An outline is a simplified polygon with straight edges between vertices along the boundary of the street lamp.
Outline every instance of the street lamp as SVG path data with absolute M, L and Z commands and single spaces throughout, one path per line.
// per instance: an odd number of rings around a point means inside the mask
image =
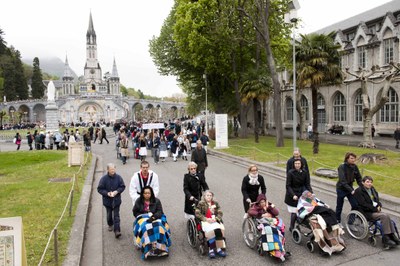
M 296 70 L 295 49 L 295 26 L 298 20 L 297 17 L 297 11 L 300 7 L 300 6 L 297 0 L 292 0 L 288 5 L 289 11 L 290 12 L 285 14 L 285 22 L 288 23 L 292 23 L 292 32 L 293 38 L 292 36 L 293 54 L 293 148 L 295 151 L 297 144 L 296 145 L 297 138 L 297 118 L 296 87 Z
M 205 122 L 205 134 L 208 135 L 208 105 L 207 88 L 207 76 L 204 72 L 203 77 L 205 81 L 205 107 L 206 111 Z

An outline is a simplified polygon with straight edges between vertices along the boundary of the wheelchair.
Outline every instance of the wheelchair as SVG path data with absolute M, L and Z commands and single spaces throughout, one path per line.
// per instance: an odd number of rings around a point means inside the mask
M 312 254 L 315 250 L 315 243 L 314 241 L 315 237 L 313 233 L 313 231 L 310 225 L 308 220 L 309 216 L 306 216 L 303 220 L 299 217 L 296 218 L 296 221 L 295 226 L 292 231 L 292 239 L 294 243 L 300 245 L 303 237 L 307 238 L 306 246 Z
M 202 231 L 201 226 L 201 224 L 199 220 L 195 218 L 191 218 L 187 220 L 186 228 L 187 226 L 187 239 L 189 243 L 189 245 L 193 248 L 198 248 L 199 254 L 203 255 L 207 254 L 208 250 L 208 246 L 204 231 Z
M 245 218 L 242 224 L 242 231 L 244 240 L 247 246 L 252 249 L 257 249 L 258 254 L 263 257 L 264 253 L 264 252 L 262 244 L 262 234 L 258 227 L 259 223 L 256 217 L 248 217 L 246 218 Z M 281 262 L 286 260 L 286 258 L 290 256 L 290 252 L 286 252 L 285 255 L 280 258 Z M 273 257 L 273 258 L 277 259 L 279 258 L 275 257 L 268 252 L 269 256 Z
M 364 240 L 368 235 L 368 243 L 372 246 L 376 247 L 377 241 L 376 236 L 379 235 L 383 236 L 383 229 L 380 220 L 372 220 L 368 221 L 364 215 L 359 211 L 355 210 L 351 210 L 346 217 L 346 222 L 345 227 L 350 236 L 358 240 Z M 397 237 L 400 237 L 399 234 L 396 223 L 392 220 Z

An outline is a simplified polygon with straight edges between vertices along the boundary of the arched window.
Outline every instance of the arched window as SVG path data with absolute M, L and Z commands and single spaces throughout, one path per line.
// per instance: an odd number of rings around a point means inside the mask
M 309 107 L 307 98 L 303 95 L 302 96 L 300 102 L 301 107 L 304 111 L 305 115 L 305 120 L 309 120 Z
M 361 122 L 362 120 L 362 100 L 361 93 L 358 93 L 355 100 L 354 108 L 355 114 L 354 113 L 355 121 L 357 122 Z
M 333 105 L 334 122 L 345 122 L 346 120 L 346 102 L 345 98 L 343 94 L 339 92 L 339 93 L 336 94 Z
M 381 109 L 380 121 L 383 122 L 398 122 L 398 116 L 399 118 L 398 109 L 399 101 L 398 96 L 394 89 L 390 88 L 388 92 L 388 96 L 389 100 Z
M 293 121 L 293 100 L 291 98 L 287 98 L 286 101 L 286 120 L 291 121 Z

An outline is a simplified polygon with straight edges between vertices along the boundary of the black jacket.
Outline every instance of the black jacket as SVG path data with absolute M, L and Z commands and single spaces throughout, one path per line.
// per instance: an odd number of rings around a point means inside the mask
M 258 179 L 259 185 L 250 185 L 249 181 L 251 180 L 247 174 L 243 179 L 241 189 L 243 197 L 244 202 L 245 201 L 249 198 L 250 198 L 252 202 L 256 202 L 257 198 L 260 193 L 259 191 L 261 187 L 261 194 L 265 195 L 267 190 L 263 176 L 259 175 L 258 174 Z
M 293 196 L 296 195 L 299 199 L 301 195 L 305 190 L 312 192 L 313 192 L 312 188 L 310 184 L 310 177 L 307 171 L 303 170 L 290 169 L 287 175 L 286 184 L 286 188 L 285 203 L 290 206 L 294 207 L 298 207 L 297 206 L 298 201 L 293 199 Z
M 378 212 L 378 208 L 373 206 L 373 201 L 374 201 L 378 203 L 377 207 L 378 206 L 382 207 L 382 205 L 380 201 L 379 200 L 379 195 L 377 191 L 376 191 L 374 187 L 371 187 L 371 191 L 373 199 L 374 200 L 372 200 L 366 189 L 362 184 L 361 186 L 356 189 L 354 193 L 354 196 L 357 201 L 358 205 L 358 210 L 362 212 L 368 220 L 372 220 L 372 213 L 377 212 Z
M 357 165 L 351 165 L 347 163 L 342 163 L 338 168 L 338 173 L 339 177 L 338 181 L 336 185 L 336 188 L 344 191 L 350 193 L 354 190 L 353 187 L 353 183 L 355 179 L 360 187 L 361 185 L 362 187 L 362 181 L 361 183 L 362 178 L 358 168 Z
M 163 210 L 161 202 L 158 198 L 155 198 L 155 201 L 150 202 L 149 208 L 149 212 L 150 212 L 154 215 L 151 217 L 155 217 L 152 219 L 157 219 L 161 218 L 162 214 L 163 214 Z M 136 217 L 142 214 L 148 213 L 148 212 L 144 210 L 144 203 L 141 198 L 138 198 L 135 203 L 134 207 L 133 208 L 133 215 Z
M 207 183 L 206 183 L 204 175 L 200 174 L 198 174 L 194 176 L 188 173 L 184 175 L 184 178 L 183 189 L 185 196 L 185 205 L 184 212 L 188 214 L 193 214 L 194 216 L 194 209 L 192 205 L 193 205 L 194 201 L 189 200 L 191 196 L 192 196 L 198 200 L 200 200 L 202 193 L 202 191 L 208 190 L 209 189 Z
M 200 172 L 204 172 L 206 168 L 207 166 L 208 168 L 207 154 L 204 148 L 203 147 L 200 151 L 197 147 L 191 152 L 191 161 L 195 162 L 197 165 L 197 171 Z
M 125 185 L 123 180 L 121 176 L 117 174 L 114 174 L 114 176 L 110 176 L 108 173 L 102 177 L 99 182 L 99 184 L 97 188 L 99 194 L 100 193 L 103 197 L 103 205 L 107 207 L 113 207 L 121 205 L 121 194 L 125 189 Z M 118 191 L 118 194 L 113 198 L 109 197 L 106 193 L 114 191 Z
M 294 169 L 294 163 L 295 159 L 296 158 L 292 157 L 287 161 L 286 172 L 287 173 L 290 171 L 288 170 Z M 309 170 L 308 166 L 307 161 L 304 157 L 300 157 L 302 168 L 303 169 L 307 171 L 309 174 Z

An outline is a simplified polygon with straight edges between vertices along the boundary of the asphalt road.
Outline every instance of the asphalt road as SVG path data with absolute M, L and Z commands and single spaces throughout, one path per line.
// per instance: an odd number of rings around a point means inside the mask
M 247 165 L 241 165 L 240 160 L 236 163 L 220 158 L 209 156 L 209 167 L 206 172 L 207 182 L 210 188 L 215 194 L 223 209 L 227 243 L 227 258 L 211 260 L 206 256 L 199 255 L 198 251 L 190 247 L 186 238 L 185 220 L 183 213 L 184 204 L 183 183 L 183 177 L 187 169 L 187 161 L 178 160 L 174 163 L 170 157 L 165 163 L 154 164 L 152 158 L 148 157 L 150 168 L 159 175 L 160 183 L 160 198 L 171 229 L 172 237 L 172 244 L 169 257 L 152 259 L 145 261 L 140 260 L 141 252 L 133 247 L 133 238 L 132 227 L 134 219 L 132 212 L 132 202 L 129 195 L 129 185 L 132 174 L 139 170 L 139 160 L 129 159 L 126 165 L 116 159 L 116 154 L 113 143 L 114 139 L 110 139 L 110 144 L 94 145 L 92 151 L 102 159 L 103 171 L 98 171 L 94 185 L 96 188 L 100 175 L 104 173 L 105 167 L 109 161 L 117 164 L 117 173 L 123 177 L 127 187 L 122 196 L 121 217 L 121 227 L 122 235 L 121 239 L 116 239 L 113 233 L 108 232 L 105 216 L 105 210 L 101 206 L 101 197 L 94 189 L 92 197 L 91 216 L 90 214 L 82 265 L 97 265 L 102 261 L 102 265 L 215 265 L 245 265 L 280 264 L 269 257 L 260 257 L 255 250 L 249 249 L 244 243 L 241 230 L 244 213 L 240 188 L 242 179 L 247 174 Z M 365 241 L 359 241 L 343 236 L 348 248 L 342 253 L 326 258 L 317 253 L 310 253 L 305 245 L 305 239 L 300 246 L 293 243 L 289 232 L 287 232 L 287 242 L 286 249 L 293 254 L 284 264 L 289 265 L 397 265 L 400 258 L 400 248 L 383 251 L 379 238 L 377 247 L 372 247 Z M 264 175 L 267 186 L 267 198 L 278 206 L 282 217 L 288 226 L 289 216 L 284 202 L 285 186 L 284 180 Z M 335 206 L 336 198 L 334 193 L 317 191 L 316 195 L 331 206 Z M 344 213 L 349 212 L 349 204 L 346 203 Z

